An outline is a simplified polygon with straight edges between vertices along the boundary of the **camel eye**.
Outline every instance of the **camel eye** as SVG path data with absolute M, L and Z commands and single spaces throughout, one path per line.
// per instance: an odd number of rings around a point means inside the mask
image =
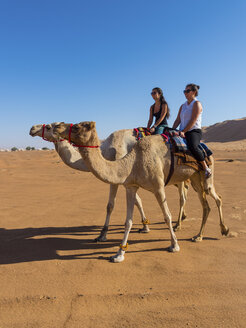
M 88 131 L 91 129 L 90 124 L 85 124 L 85 129 Z
M 77 132 L 79 128 L 77 125 L 73 125 L 72 130 L 73 132 Z

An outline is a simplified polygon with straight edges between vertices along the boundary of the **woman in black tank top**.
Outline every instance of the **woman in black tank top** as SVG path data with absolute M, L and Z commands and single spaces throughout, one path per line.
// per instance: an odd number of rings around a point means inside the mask
M 164 131 L 166 127 L 168 127 L 167 119 L 170 115 L 170 111 L 167 103 L 160 88 L 156 87 L 157 88 L 153 88 L 151 94 L 155 102 L 150 108 L 149 120 L 147 126 L 152 134 L 162 134 Z M 153 120 L 154 116 L 155 118 L 155 122 L 153 126 L 151 127 Z

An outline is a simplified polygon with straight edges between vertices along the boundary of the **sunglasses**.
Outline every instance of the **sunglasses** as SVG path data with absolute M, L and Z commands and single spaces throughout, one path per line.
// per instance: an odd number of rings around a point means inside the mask
M 151 94 L 152 95 L 156 95 L 158 93 L 156 91 L 152 91 Z
M 192 91 L 191 89 L 187 89 L 182 92 L 185 94 L 186 94 Z

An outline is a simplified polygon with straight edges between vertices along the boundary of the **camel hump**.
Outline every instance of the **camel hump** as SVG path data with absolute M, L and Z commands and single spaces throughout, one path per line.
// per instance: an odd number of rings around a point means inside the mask
M 137 145 L 135 146 L 142 150 L 143 151 L 157 152 L 162 151 L 165 153 L 169 150 L 168 149 L 167 145 L 163 139 L 161 135 L 150 135 L 152 136 L 148 136 L 138 141 Z

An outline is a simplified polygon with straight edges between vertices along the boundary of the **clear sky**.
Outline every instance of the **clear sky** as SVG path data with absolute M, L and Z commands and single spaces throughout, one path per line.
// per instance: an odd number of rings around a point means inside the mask
M 153 87 L 161 87 L 171 110 L 169 125 L 173 124 L 180 106 L 185 100 L 182 92 L 186 84 L 192 82 L 200 85 L 199 99 L 203 105 L 203 127 L 226 120 L 245 117 L 246 107 L 245 95 L 246 89 L 246 0 L 240 0 L 123 0 L 0 0 L 0 113 L 1 117 L 0 148 L 21 147 L 32 146 L 36 147 L 51 146 L 46 142 L 29 136 L 30 127 L 35 124 L 63 121 L 74 123 L 87 120 L 96 121 L 99 138 L 105 138 L 115 130 L 147 125 L 150 106 L 153 102 L 150 92 Z

